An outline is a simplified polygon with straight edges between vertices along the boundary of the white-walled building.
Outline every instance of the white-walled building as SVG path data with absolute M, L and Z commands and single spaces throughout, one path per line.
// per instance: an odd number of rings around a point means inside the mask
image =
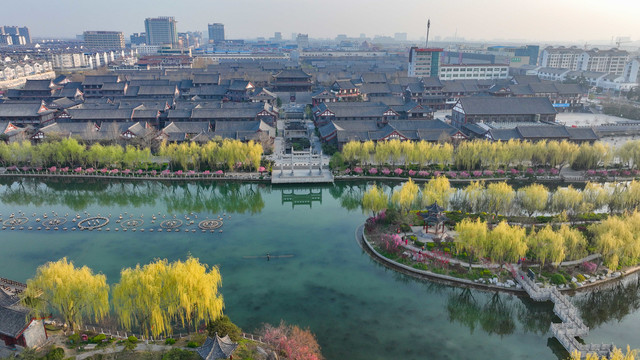
M 501 64 L 464 64 L 454 65 L 444 64 L 440 66 L 439 75 L 440 80 L 459 80 L 463 79 L 476 80 L 505 79 L 509 78 L 509 65 Z

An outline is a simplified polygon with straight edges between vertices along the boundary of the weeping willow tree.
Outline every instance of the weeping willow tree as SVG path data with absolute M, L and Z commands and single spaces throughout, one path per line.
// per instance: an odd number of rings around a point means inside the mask
M 102 274 L 95 274 L 87 267 L 76 268 L 73 263 L 64 258 L 55 262 L 50 262 L 39 267 L 34 278 L 27 281 L 27 288 L 23 295 L 23 303 L 32 308 L 35 314 L 43 315 L 53 311 L 61 315 L 72 331 L 83 324 L 84 318 L 91 318 L 98 322 L 109 312 L 109 304 L 108 300 L 109 288 L 106 282 L 106 276 Z
M 374 216 L 381 211 L 387 208 L 389 199 L 387 194 L 380 188 L 376 185 L 372 185 L 364 194 L 362 200 L 362 205 L 363 211 L 367 210 L 372 212 L 373 217 Z
M 139 327 L 141 332 L 147 336 L 151 335 L 156 337 L 162 334 L 172 334 L 172 323 L 179 323 L 183 326 L 194 326 L 203 321 L 212 321 L 221 316 L 224 305 L 223 299 L 218 290 L 222 280 L 221 276 L 217 267 L 208 268 L 197 259 L 190 257 L 185 262 L 177 261 L 170 264 L 166 259 L 158 260 L 143 266 L 138 265 L 134 268 L 126 268 L 121 271 L 121 281 L 113 287 L 113 299 L 114 309 L 122 326 L 129 330 L 135 327 Z

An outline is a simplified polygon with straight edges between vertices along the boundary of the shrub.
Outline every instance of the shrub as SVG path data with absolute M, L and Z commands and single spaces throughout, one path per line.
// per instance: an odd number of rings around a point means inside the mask
M 136 336 L 132 335 L 128 337 L 127 340 L 128 341 L 135 344 L 136 342 L 137 344 L 138 340 Z
M 104 340 L 106 339 L 106 335 L 102 334 L 99 334 L 89 340 L 91 343 L 95 343 L 96 344 L 100 343 Z
M 196 352 L 177 348 L 175 348 L 163 355 L 162 360 L 191 360 L 200 359 L 200 357 Z
M 487 277 L 492 275 L 491 271 L 488 269 L 483 269 L 481 274 L 483 277 Z
M 69 343 L 73 344 L 77 344 L 80 343 L 81 339 L 80 334 L 77 333 L 73 333 L 68 337 Z
M 54 348 L 50 351 L 47 354 L 44 358 L 44 360 L 60 360 L 64 359 L 65 353 L 64 354 L 64 349 L 56 347 L 57 348 Z
M 425 246 L 425 243 L 422 242 L 417 240 L 414 240 L 414 244 L 419 247 L 421 247 Z
M 596 272 L 597 268 L 598 267 L 596 263 L 592 262 L 583 262 L 582 265 L 581 265 L 584 271 L 592 274 Z
M 172 338 L 167 338 L 165 341 L 165 345 L 174 345 L 176 342 L 176 340 Z
M 212 336 L 216 333 L 221 337 L 228 335 L 234 341 L 239 341 L 241 338 L 241 329 L 230 320 L 228 316 L 224 315 L 211 322 L 207 325 L 207 329 L 210 336 Z
M 408 224 L 404 223 L 400 225 L 400 230 L 403 232 L 411 232 L 412 230 L 410 226 Z
M 432 250 L 435 246 L 436 244 L 432 242 L 430 242 L 426 243 L 426 245 L 428 250 Z
M 190 341 L 187 343 L 187 347 L 192 348 L 196 348 L 198 347 L 198 343 L 194 341 Z
M 582 283 L 583 282 L 587 279 L 581 274 L 578 274 L 576 277 L 577 281 Z
M 563 275 L 557 273 L 552 275 L 550 280 L 552 284 L 559 285 L 566 284 L 567 282 L 567 281 Z
M 572 283 L 569 284 L 570 288 L 573 289 L 577 289 L 578 285 L 577 287 L 577 284 L 572 282 Z

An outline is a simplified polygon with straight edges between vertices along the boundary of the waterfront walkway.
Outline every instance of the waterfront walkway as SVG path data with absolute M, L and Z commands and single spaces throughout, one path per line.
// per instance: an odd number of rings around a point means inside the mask
M 556 287 L 547 287 L 541 288 L 522 272 L 519 270 L 514 273 L 516 280 L 534 301 L 552 301 L 554 304 L 554 312 L 562 321 L 562 323 L 551 323 L 550 328 L 552 333 L 570 354 L 576 351 L 580 352 L 583 359 L 589 353 L 595 353 L 599 356 L 604 356 L 609 357 L 611 352 L 614 348 L 614 344 L 581 344 L 576 338 L 588 335 L 589 329 L 583 322 L 577 310 L 567 297 L 559 292 Z

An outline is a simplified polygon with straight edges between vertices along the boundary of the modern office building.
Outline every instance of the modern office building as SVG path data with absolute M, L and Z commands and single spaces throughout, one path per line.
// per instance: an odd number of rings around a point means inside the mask
M 408 75 L 410 77 L 438 77 L 440 68 L 440 55 L 444 50 L 441 48 L 425 48 L 411 47 L 409 56 Z
M 173 46 L 178 46 L 178 36 L 175 19 L 172 17 L 160 17 L 156 18 L 149 18 L 145 19 L 146 41 L 146 45 L 161 45 L 170 44 Z
M 212 43 L 217 44 L 223 42 L 224 42 L 225 38 L 224 28 L 224 24 L 220 23 L 215 23 L 211 24 L 208 24 L 208 28 L 209 42 Z
M 113 31 L 86 31 L 83 33 L 84 43 L 86 47 L 100 48 L 115 49 L 121 49 L 125 47 L 125 43 L 124 36 L 123 32 Z

